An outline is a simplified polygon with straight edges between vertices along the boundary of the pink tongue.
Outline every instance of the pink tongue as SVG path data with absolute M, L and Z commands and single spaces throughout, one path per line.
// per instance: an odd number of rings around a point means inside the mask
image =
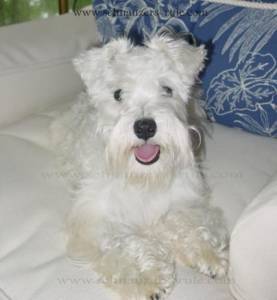
M 158 155 L 160 148 L 158 145 L 145 144 L 143 145 L 135 148 L 134 152 L 137 159 L 143 162 L 150 162 Z

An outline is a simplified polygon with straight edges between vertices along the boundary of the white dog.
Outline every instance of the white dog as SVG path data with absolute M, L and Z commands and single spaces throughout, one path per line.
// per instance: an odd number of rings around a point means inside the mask
M 212 277 L 225 275 L 227 267 L 227 234 L 219 210 L 209 205 L 209 191 L 205 183 L 194 154 L 190 132 L 196 132 L 195 126 L 200 117 L 196 102 L 192 96 L 193 88 L 199 72 L 203 67 L 205 52 L 204 47 L 193 47 L 183 40 L 176 40 L 167 35 L 160 35 L 153 38 L 143 46 L 134 46 L 126 39 L 113 40 L 102 48 L 94 48 L 82 54 L 74 63 L 84 82 L 87 90 L 70 110 L 55 121 L 52 127 L 54 142 L 59 152 L 63 169 L 67 172 L 74 188 L 74 204 L 67 221 L 67 228 L 69 236 L 68 249 L 71 256 L 85 259 L 110 287 L 118 291 L 122 299 L 163 299 L 172 289 L 176 279 L 174 262 L 178 261 Z

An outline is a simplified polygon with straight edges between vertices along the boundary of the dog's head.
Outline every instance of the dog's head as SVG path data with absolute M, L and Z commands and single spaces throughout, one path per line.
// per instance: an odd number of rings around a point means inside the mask
M 189 132 L 190 127 L 188 112 L 188 105 L 192 88 L 199 73 L 202 68 L 205 57 L 205 51 L 203 47 L 193 47 L 183 40 L 176 40 L 164 34 L 153 38 L 143 46 L 134 46 L 126 39 L 118 39 L 112 41 L 101 48 L 95 48 L 84 53 L 74 61 L 75 67 L 80 74 L 86 86 L 90 103 L 96 111 L 97 133 L 105 145 L 107 168 L 117 176 L 125 175 L 129 181 L 147 184 L 160 183 L 173 177 L 176 171 L 183 169 L 194 162 L 192 144 Z

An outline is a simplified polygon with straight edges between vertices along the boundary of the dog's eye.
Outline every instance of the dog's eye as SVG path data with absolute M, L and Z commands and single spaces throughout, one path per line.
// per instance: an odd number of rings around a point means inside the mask
M 116 101 L 120 101 L 123 99 L 121 97 L 122 91 L 123 90 L 119 89 L 115 91 L 114 94 L 114 98 Z
M 163 94 L 168 97 L 172 97 L 173 93 L 173 92 L 172 88 L 171 88 L 167 86 L 163 86 L 162 88 L 163 90 Z

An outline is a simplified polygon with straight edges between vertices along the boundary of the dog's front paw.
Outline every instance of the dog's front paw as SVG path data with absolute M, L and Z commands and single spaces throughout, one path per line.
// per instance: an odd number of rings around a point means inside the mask
M 227 274 L 228 270 L 229 262 L 229 255 L 228 248 L 227 235 L 224 235 L 223 238 L 219 238 L 219 235 L 212 234 L 208 231 L 204 230 L 200 235 L 199 249 L 198 256 L 199 254 L 199 259 L 196 265 L 200 272 L 213 278 L 219 278 L 223 277 Z
M 161 300 L 165 298 L 165 296 L 169 293 L 164 289 L 161 290 L 156 292 L 152 294 L 151 294 L 149 299 L 152 300 Z
M 171 292 L 175 284 L 176 280 L 175 264 L 171 263 L 167 263 L 169 264 L 163 264 L 159 270 L 155 268 L 142 274 L 146 283 L 144 287 L 144 295 L 146 295 L 146 299 L 149 300 L 162 300 L 166 298 Z
M 170 251 L 161 244 L 157 243 L 158 247 L 153 248 L 153 241 L 150 241 L 148 246 L 148 239 L 143 241 L 139 240 L 134 241 L 130 239 L 128 245 L 123 249 L 126 251 L 126 255 L 120 256 L 120 266 L 118 263 L 118 257 L 113 256 L 111 261 L 116 261 L 117 263 L 113 265 L 110 262 L 108 270 L 111 277 L 107 282 L 107 285 L 117 291 L 123 300 L 163 300 L 172 290 L 175 284 L 176 278 L 176 271 L 174 259 Z M 133 244 L 141 246 L 142 254 L 138 256 L 133 250 L 126 247 L 131 245 L 131 242 L 136 242 Z
M 228 268 L 228 251 L 224 251 L 217 253 L 218 252 L 214 249 L 206 249 L 203 254 L 204 254 L 199 260 L 196 266 L 197 269 L 202 273 L 213 278 L 219 278 L 223 277 L 227 274 Z
M 165 300 L 172 290 L 175 284 L 176 279 L 175 277 L 175 273 L 170 277 L 163 278 L 158 280 L 154 278 L 149 274 L 141 274 L 139 279 L 135 280 L 138 282 L 134 285 L 121 287 L 121 291 L 119 291 L 122 299 L 127 300 Z M 157 275 L 156 271 L 154 275 Z
M 205 228 L 201 228 L 201 230 L 196 230 L 192 232 L 185 241 L 185 243 L 181 243 L 181 247 L 179 247 L 177 255 L 178 259 L 186 265 L 196 269 L 200 272 L 213 278 L 219 277 L 223 277 L 227 274 L 228 268 L 228 246 L 227 239 L 223 238 L 220 238 Z

